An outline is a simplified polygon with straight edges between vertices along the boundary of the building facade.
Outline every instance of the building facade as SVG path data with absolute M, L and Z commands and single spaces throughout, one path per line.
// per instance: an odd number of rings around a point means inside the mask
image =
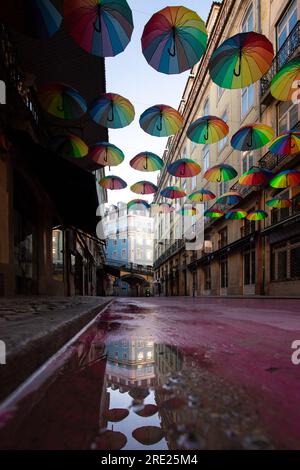
M 265 147 L 255 151 L 241 152 L 233 149 L 230 144 L 231 137 L 244 125 L 259 122 L 272 126 L 277 135 L 286 130 L 299 127 L 300 104 L 275 101 L 270 92 L 270 82 L 279 69 L 300 52 L 300 6 L 297 0 L 276 0 L 272 2 L 265 0 L 225 0 L 221 3 L 214 1 L 207 21 L 209 37 L 207 49 L 202 59 L 194 68 L 189 76 L 179 108 L 184 117 L 184 126 L 177 135 L 169 139 L 163 160 L 168 164 L 179 158 L 188 157 L 198 162 L 202 168 L 201 174 L 194 178 L 181 180 L 170 176 L 164 168 L 159 177 L 156 202 L 165 201 L 159 193 L 162 188 L 171 184 L 180 184 L 188 194 L 200 188 L 209 189 L 218 196 L 230 190 L 238 191 L 244 199 L 237 206 L 245 210 L 263 209 L 269 214 L 265 220 L 251 223 L 246 220 L 204 219 L 204 241 L 200 250 L 187 250 L 185 237 L 175 237 L 182 220 L 177 214 L 171 216 L 171 232 L 169 237 L 163 237 L 164 217 L 157 218 L 156 223 L 159 227 L 159 233 L 154 248 L 154 266 L 156 280 L 161 283 L 162 291 L 165 295 L 196 295 L 200 296 L 221 295 L 299 295 L 300 289 L 300 202 L 299 187 L 294 187 L 282 192 L 269 187 L 260 188 L 238 185 L 238 178 L 253 166 L 270 169 L 273 173 L 292 168 L 299 169 L 299 155 L 278 158 Z M 229 90 L 218 87 L 210 78 L 208 70 L 209 59 L 212 53 L 225 39 L 238 33 L 254 31 L 264 34 L 274 45 L 275 57 L 269 72 L 258 82 L 242 90 Z M 204 115 L 216 115 L 229 124 L 229 135 L 214 145 L 195 145 L 187 138 L 186 131 L 191 122 Z M 225 161 L 239 172 L 237 179 L 224 183 L 210 183 L 203 178 L 204 172 L 210 167 Z M 276 195 L 285 195 L 293 199 L 292 207 L 285 209 L 270 209 L 265 202 Z M 215 207 L 226 210 L 230 207 L 211 202 L 203 204 L 203 209 Z M 187 202 L 181 199 L 181 205 Z

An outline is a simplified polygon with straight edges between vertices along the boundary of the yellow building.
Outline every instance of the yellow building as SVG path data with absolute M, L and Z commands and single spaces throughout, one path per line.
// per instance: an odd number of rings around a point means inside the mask
M 296 0 L 240 0 L 225 0 L 221 3 L 213 2 L 207 22 L 209 37 L 207 49 L 201 60 L 190 73 L 179 108 L 184 117 L 184 126 L 177 135 L 169 139 L 164 155 L 166 166 L 173 161 L 186 156 L 195 160 L 202 166 L 202 172 L 197 177 L 181 180 L 170 176 L 164 168 L 160 174 L 156 202 L 167 201 L 159 195 L 161 189 L 171 184 L 181 185 L 188 194 L 200 188 L 209 189 L 218 196 L 229 190 L 239 191 L 244 198 L 238 206 L 245 210 L 264 209 L 269 213 L 266 220 L 251 223 L 247 220 L 205 219 L 204 242 L 200 250 L 187 251 L 185 240 L 175 237 L 182 222 L 176 211 L 171 216 L 169 229 L 163 217 L 156 217 L 157 235 L 154 252 L 155 277 L 165 295 L 249 295 L 255 294 L 278 295 L 300 295 L 300 198 L 297 187 L 284 191 L 286 195 L 293 198 L 293 206 L 286 209 L 271 209 L 264 203 L 275 195 L 284 193 L 269 187 L 259 191 L 254 187 L 238 185 L 238 178 L 225 183 L 209 183 L 203 177 L 205 169 L 225 161 L 237 170 L 239 176 L 253 166 L 259 166 L 276 172 L 291 168 L 300 168 L 299 156 L 277 158 L 265 147 L 255 151 L 241 152 L 233 149 L 230 144 L 231 137 L 243 126 L 251 123 L 260 122 L 271 125 L 277 134 L 298 126 L 300 113 L 298 104 L 290 102 L 278 102 L 270 95 L 270 82 L 279 69 L 300 52 L 300 2 Z M 264 34 L 274 45 L 275 57 L 269 72 L 258 82 L 242 90 L 229 90 L 218 87 L 211 79 L 208 70 L 208 63 L 212 53 L 225 39 L 238 33 L 254 31 Z M 198 118 L 205 115 L 218 116 L 228 123 L 230 131 L 226 138 L 213 145 L 194 145 L 187 137 L 186 131 L 189 125 Z M 209 206 L 221 207 L 213 201 L 204 205 L 206 210 Z

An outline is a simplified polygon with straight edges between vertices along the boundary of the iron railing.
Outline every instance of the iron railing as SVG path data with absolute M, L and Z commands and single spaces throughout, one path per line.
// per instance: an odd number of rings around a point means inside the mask
M 126 271 L 127 272 L 143 274 L 152 274 L 153 272 L 153 267 L 149 265 L 143 265 L 135 263 L 128 262 L 124 262 L 114 259 L 106 258 L 105 261 L 105 265 L 111 267 Z
M 261 97 L 264 97 L 269 90 L 271 82 L 273 78 L 278 72 L 292 57 L 295 52 L 300 46 L 300 19 L 296 24 L 291 32 L 281 47 L 273 60 L 272 64 L 268 72 L 261 78 L 260 83 L 260 91 Z
M 169 258 L 172 256 L 184 247 L 185 243 L 183 239 L 178 239 L 156 260 L 155 261 L 153 266 L 155 270 L 156 269 Z

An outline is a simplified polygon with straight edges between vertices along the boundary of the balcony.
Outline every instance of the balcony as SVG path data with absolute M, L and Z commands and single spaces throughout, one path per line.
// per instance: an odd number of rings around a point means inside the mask
M 274 77 L 280 70 L 297 52 L 300 46 L 300 20 L 299 20 L 276 55 L 268 72 L 261 78 L 260 83 L 260 88 L 261 102 L 267 105 L 272 99 L 270 95 L 270 88 L 271 82 Z
M 154 269 L 156 269 L 168 259 L 173 256 L 173 255 L 179 251 L 184 247 L 185 243 L 183 239 L 178 239 L 180 240 L 176 240 L 160 257 L 154 262 Z
M 286 220 L 299 214 L 300 214 L 300 194 L 299 194 L 293 199 L 293 203 L 291 207 L 279 209 L 272 209 L 271 214 L 271 219 L 270 217 L 271 224 L 269 225 L 274 225 Z

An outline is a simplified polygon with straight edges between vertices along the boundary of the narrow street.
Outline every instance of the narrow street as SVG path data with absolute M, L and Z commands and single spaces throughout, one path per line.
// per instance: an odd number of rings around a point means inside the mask
M 130 449 L 179 449 L 300 449 L 300 410 L 299 406 L 300 368 L 291 362 L 293 340 L 300 340 L 299 300 L 283 299 L 247 299 L 157 298 L 119 298 L 113 301 L 78 335 L 65 346 L 40 369 L 3 404 L 0 410 L 0 448 L 5 449 Z

